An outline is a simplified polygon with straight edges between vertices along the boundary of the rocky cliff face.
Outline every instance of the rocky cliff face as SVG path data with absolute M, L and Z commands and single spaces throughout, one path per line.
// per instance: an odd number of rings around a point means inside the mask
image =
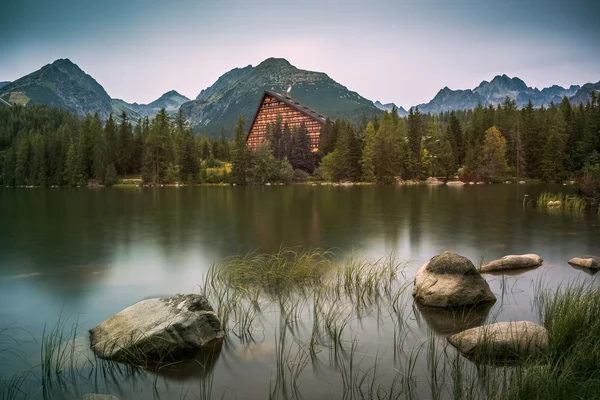
M 233 69 L 222 76 L 210 87 L 202 91 L 196 99 L 182 105 L 182 109 L 187 120 L 195 129 L 210 134 L 217 134 L 221 127 L 231 130 L 238 115 L 244 115 L 248 126 L 264 90 L 268 90 L 283 93 L 292 85 L 291 95 L 293 99 L 329 117 L 355 117 L 363 114 L 370 116 L 381 112 L 372 102 L 349 90 L 323 73 L 302 70 L 295 67 L 285 59 L 269 58 L 255 67 L 250 66 Z

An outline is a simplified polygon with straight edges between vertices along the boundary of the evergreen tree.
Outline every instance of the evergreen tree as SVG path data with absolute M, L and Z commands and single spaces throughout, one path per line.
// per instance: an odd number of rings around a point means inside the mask
M 547 141 L 544 150 L 542 162 L 542 170 L 543 178 L 548 181 L 561 180 L 564 176 L 565 169 L 564 164 L 564 156 L 566 148 L 567 137 L 566 136 L 566 124 L 561 111 L 555 109 L 550 121 Z
M 337 139 L 335 151 L 337 152 L 336 157 L 339 163 L 338 180 L 360 181 L 361 171 L 359 161 L 361 157 L 362 149 L 361 143 L 350 124 L 345 121 L 336 121 Z
M 3 169 L 3 185 L 8 186 L 15 186 L 15 177 L 16 161 L 16 157 L 15 152 L 11 146 L 6 152 L 4 156 Z
M 110 114 L 105 126 L 104 131 L 106 139 L 107 145 L 106 158 L 107 156 L 107 163 L 110 164 L 117 165 L 118 157 L 118 140 L 117 127 L 112 115 Z
M 30 139 L 28 134 L 22 134 L 17 140 L 16 162 L 15 173 L 15 186 L 22 186 L 29 185 L 31 184 L 29 180 L 30 175 L 30 171 L 29 167 L 30 163 L 31 153 Z
M 143 157 L 144 135 L 143 123 L 141 117 L 137 123 L 134 130 L 133 148 L 131 158 L 131 169 L 133 173 L 140 173 L 141 169 Z
M 199 172 L 200 164 L 198 149 L 195 142 L 193 137 L 191 131 L 187 131 L 185 135 L 185 140 L 183 149 L 183 153 L 181 158 L 180 171 L 181 180 L 186 183 L 190 183 L 194 182 L 195 178 Z
M 105 135 L 102 133 L 96 137 L 95 137 L 93 153 L 93 177 L 98 181 L 104 184 L 105 178 L 105 174 L 107 170 L 108 162 L 108 155 L 107 157 L 108 146 Z
M 245 119 L 241 114 L 237 120 L 236 125 L 234 130 L 235 136 L 233 147 L 232 161 L 231 182 L 240 185 L 246 184 L 246 176 L 249 165 L 248 161 L 249 157 L 248 149 L 246 143 L 246 137 L 244 129 Z
M 421 173 L 421 162 L 422 150 L 421 146 L 423 131 L 421 119 L 421 115 L 418 108 L 411 108 L 409 112 L 408 119 L 407 140 L 408 138 L 408 149 L 410 156 L 414 161 L 414 165 L 409 172 L 410 178 L 420 179 Z
M 379 129 L 375 138 L 374 153 L 374 171 L 377 182 L 382 183 L 392 183 L 395 177 L 398 173 L 398 165 L 399 157 L 394 119 L 393 114 L 385 113 L 381 120 Z
M 334 150 L 337 140 L 337 131 L 334 124 L 332 120 L 328 118 L 322 127 L 321 130 L 319 142 L 319 149 L 320 153 L 324 156 L 328 154 Z
M 293 168 L 303 170 L 311 175 L 314 170 L 314 160 L 310 144 L 310 138 L 306 126 L 303 122 L 300 127 L 293 133 L 293 144 L 289 160 Z M 283 150 L 285 152 L 285 146 Z
M 172 148 L 169 143 L 171 127 L 169 118 L 164 108 L 159 111 L 150 125 L 149 132 L 145 139 L 143 155 L 143 159 L 142 178 L 145 182 L 154 184 L 164 182 L 167 166 L 172 165 Z
M 104 183 L 105 187 L 111 187 L 118 183 L 118 178 L 116 169 L 114 165 L 115 164 L 109 164 L 106 169 L 105 173 L 104 174 Z
M 360 161 L 362 173 L 362 178 L 364 181 L 371 182 L 375 180 L 375 170 L 374 163 L 375 145 L 376 133 L 372 122 L 368 122 L 365 129 L 364 134 L 364 144 L 362 153 Z
M 535 111 L 530 100 L 527 105 L 521 112 L 522 117 L 521 134 L 524 150 L 525 150 L 524 155 L 526 166 L 526 175 L 532 178 L 536 178 L 541 176 L 541 162 L 545 145 L 544 136 L 540 127 L 538 119 L 536 118 Z
M 457 117 L 453 110 L 450 114 L 450 118 L 446 133 L 446 140 L 450 144 L 453 155 L 454 160 L 458 165 L 462 165 L 464 161 L 464 157 L 463 134 L 460 122 Z
M 46 159 L 46 144 L 45 137 L 39 133 L 38 133 L 33 136 L 31 141 L 32 151 L 31 172 L 32 176 L 30 180 L 33 185 L 40 186 L 48 186 L 48 175 Z
M 120 174 L 125 175 L 131 172 L 132 168 L 133 150 L 134 147 L 133 142 L 133 136 L 132 127 L 127 118 L 127 114 L 123 111 L 121 118 L 119 129 L 119 135 L 117 155 L 117 163 L 115 167 Z
M 271 149 L 271 145 L 267 140 L 258 145 L 253 155 L 252 170 L 252 175 L 254 182 L 261 184 L 278 181 L 281 179 L 280 168 L 281 161 L 277 160 L 272 153 Z
M 481 150 L 479 165 L 480 165 L 479 176 L 484 179 L 490 181 L 499 181 L 503 179 L 508 168 L 506 160 L 506 140 L 501 133 L 496 127 L 492 127 L 486 130 L 485 137 Z

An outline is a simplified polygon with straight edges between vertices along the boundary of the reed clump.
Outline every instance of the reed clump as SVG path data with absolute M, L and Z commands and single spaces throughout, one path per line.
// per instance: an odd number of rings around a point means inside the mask
M 564 193 L 557 193 L 543 192 L 537 199 L 535 204 L 538 208 L 553 209 L 581 212 L 585 210 L 587 206 L 586 202 L 583 198 L 571 195 L 571 196 Z
M 510 386 L 505 394 L 505 398 L 512 399 L 530 398 L 534 399 L 571 398 L 589 399 L 600 398 L 600 339 L 600 289 L 587 284 L 572 284 L 554 291 L 544 291 L 539 296 L 540 314 L 549 334 L 549 347 L 542 359 L 528 360 L 519 372 L 513 375 Z

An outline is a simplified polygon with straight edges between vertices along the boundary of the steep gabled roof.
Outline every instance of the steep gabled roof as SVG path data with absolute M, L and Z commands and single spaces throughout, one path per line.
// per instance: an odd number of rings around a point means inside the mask
M 276 98 L 290 107 L 300 112 L 314 120 L 322 124 L 326 123 L 326 117 L 314 110 L 309 108 L 290 98 L 278 93 L 270 91 L 265 90 L 258 105 L 257 109 L 252 119 L 251 129 L 263 103 L 266 96 L 268 96 Z

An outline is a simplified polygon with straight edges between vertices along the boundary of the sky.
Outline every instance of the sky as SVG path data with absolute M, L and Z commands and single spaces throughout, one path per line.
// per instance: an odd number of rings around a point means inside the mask
M 541 88 L 555 84 L 566 86 L 600 81 L 600 0 L 413 0 L 318 0 L 210 0 L 1 0 L 2 34 L 0 38 L 0 81 L 13 81 L 59 58 L 68 58 L 97 80 L 111 96 L 130 102 L 149 103 L 171 89 L 193 98 L 232 68 L 258 64 L 268 57 L 284 57 L 298 68 L 328 73 L 331 78 L 372 101 L 393 102 L 406 108 L 429 101 L 444 86 L 454 89 L 474 88 L 483 80 L 490 80 L 496 75 L 518 76 L 530 86 Z

